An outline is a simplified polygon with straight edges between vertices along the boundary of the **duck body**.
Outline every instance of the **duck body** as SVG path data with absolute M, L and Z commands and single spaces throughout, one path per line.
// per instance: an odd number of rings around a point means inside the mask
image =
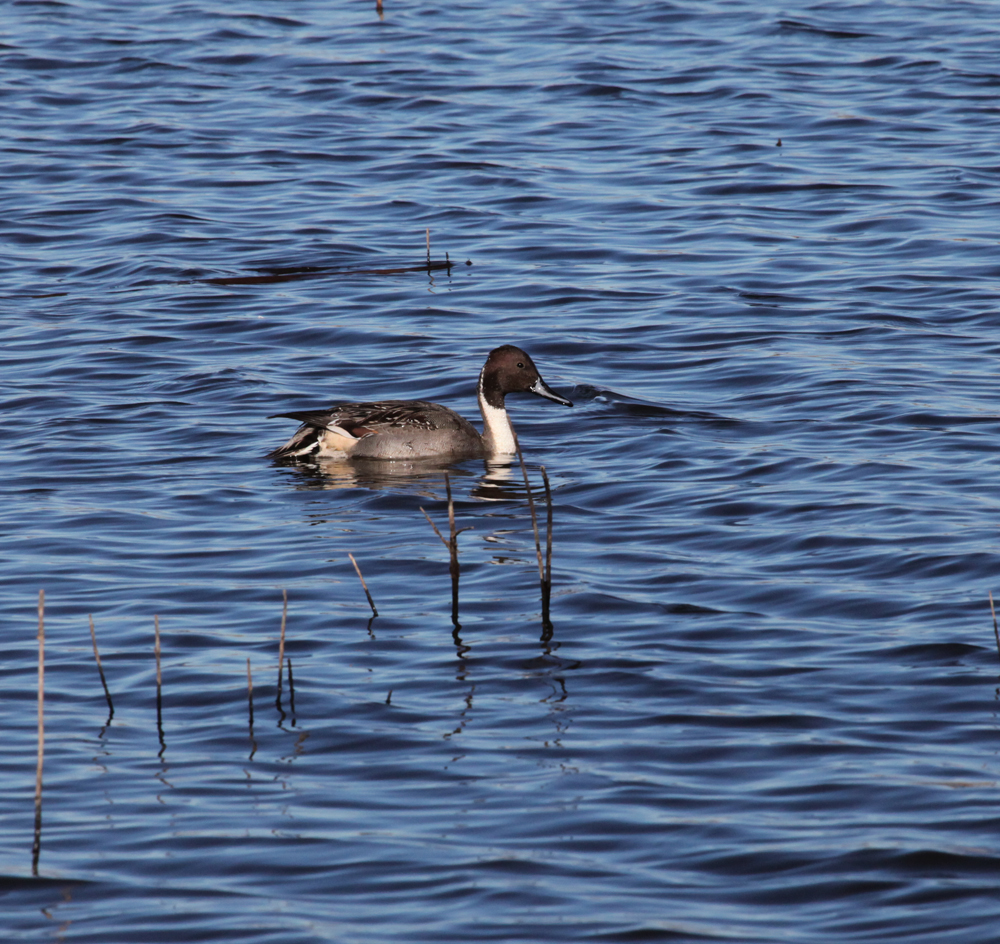
M 271 453 L 271 457 L 298 456 L 398 459 L 418 459 L 444 455 L 465 458 L 479 458 L 484 456 L 480 434 L 464 417 L 446 407 L 426 401 L 387 400 L 375 402 L 339 404 L 318 412 L 306 411 L 280 415 L 298 421 L 302 424 L 288 443 Z
M 484 427 L 482 436 L 464 417 L 447 407 L 427 401 L 399 400 L 338 404 L 319 410 L 310 410 L 277 415 L 299 421 L 301 425 L 289 441 L 269 454 L 270 458 L 315 457 L 403 460 L 438 459 L 464 460 L 513 454 L 516 450 L 516 438 L 506 410 L 505 395 L 512 392 L 529 392 L 568 406 L 573 403 L 548 388 L 526 352 L 510 344 L 491 351 L 480 375 L 477 391 Z

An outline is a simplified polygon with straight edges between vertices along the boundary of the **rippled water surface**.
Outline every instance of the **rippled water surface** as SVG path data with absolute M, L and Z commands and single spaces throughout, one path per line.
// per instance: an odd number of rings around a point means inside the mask
M 997 651 L 987 593 L 1000 589 L 998 13 L 994 2 L 405 3 L 329 2 L 14 2 L 5 7 L 0 45 L 2 440 L 0 908 L 10 940 L 89 942 L 325 942 L 448 941 L 993 942 L 1000 938 L 1000 780 Z M 420 510 L 447 528 L 444 469 L 266 460 L 295 424 L 267 416 L 350 398 L 422 397 L 477 418 L 474 381 L 490 347 L 523 345 L 573 410 L 531 398 L 510 398 L 533 484 L 550 475 L 555 518 L 551 626 L 543 623 L 530 515 L 519 468 L 468 461 L 450 468 L 462 567 L 458 626 L 453 625 L 447 553 Z M 45 775 L 37 861 L 33 870 L 38 590 L 46 591 Z M 90 644 L 91 614 L 115 710 L 110 718 Z M 276 686 L 284 591 L 289 676 Z M 380 614 L 373 619 L 348 554 L 357 558 Z M 161 632 L 162 700 L 157 714 L 154 617 Z

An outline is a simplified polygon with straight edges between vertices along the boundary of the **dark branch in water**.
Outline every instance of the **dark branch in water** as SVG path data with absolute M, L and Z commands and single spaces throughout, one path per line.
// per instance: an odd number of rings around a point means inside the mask
M 320 266 L 278 267 L 258 275 L 224 276 L 195 279 L 189 281 L 200 284 L 229 285 L 273 284 L 291 281 L 297 281 L 330 277 L 389 276 L 413 272 L 450 271 L 453 265 L 449 259 L 442 261 L 432 261 L 428 258 L 428 262 L 415 266 L 403 266 L 372 268 L 341 266 Z

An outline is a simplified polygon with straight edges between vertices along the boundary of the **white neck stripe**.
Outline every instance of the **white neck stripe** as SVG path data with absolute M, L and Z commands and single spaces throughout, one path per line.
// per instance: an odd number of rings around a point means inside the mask
M 514 431 L 505 408 L 492 407 L 486 401 L 480 388 L 479 397 L 479 405 L 483 417 L 484 427 L 483 437 L 486 451 L 489 455 L 506 454 L 516 454 L 516 443 Z

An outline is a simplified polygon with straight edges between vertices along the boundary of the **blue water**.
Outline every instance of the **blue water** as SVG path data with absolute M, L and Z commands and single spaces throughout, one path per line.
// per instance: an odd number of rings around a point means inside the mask
M 0 35 L 1 518 L 0 911 L 8 940 L 89 942 L 740 942 L 993 942 L 1000 938 L 1000 670 L 987 594 L 1000 590 L 1000 313 L 997 7 L 992 2 L 443 4 L 275 2 L 11 2 Z M 447 554 L 420 509 L 446 528 L 444 469 L 273 462 L 264 458 L 295 426 L 267 416 L 350 398 L 415 397 L 443 402 L 478 422 L 473 384 L 488 350 L 508 341 L 523 346 L 573 410 L 528 397 L 509 401 L 535 487 L 544 465 L 553 485 L 554 543 L 551 627 L 543 622 L 531 522 L 520 469 L 469 461 L 450 468 L 462 565 L 458 627 L 453 624 Z M 38 590 L 46 591 L 46 754 L 39 855 L 33 863 Z M 115 707 L 110 719 L 90 644 L 91 614 Z M 276 689 L 284 591 L 291 680 Z M 154 616 L 162 634 L 162 702 L 157 718 Z M 357 558 L 380 613 L 374 619 L 347 554 Z M 254 727 L 248 718 L 247 661 L 253 678 Z

